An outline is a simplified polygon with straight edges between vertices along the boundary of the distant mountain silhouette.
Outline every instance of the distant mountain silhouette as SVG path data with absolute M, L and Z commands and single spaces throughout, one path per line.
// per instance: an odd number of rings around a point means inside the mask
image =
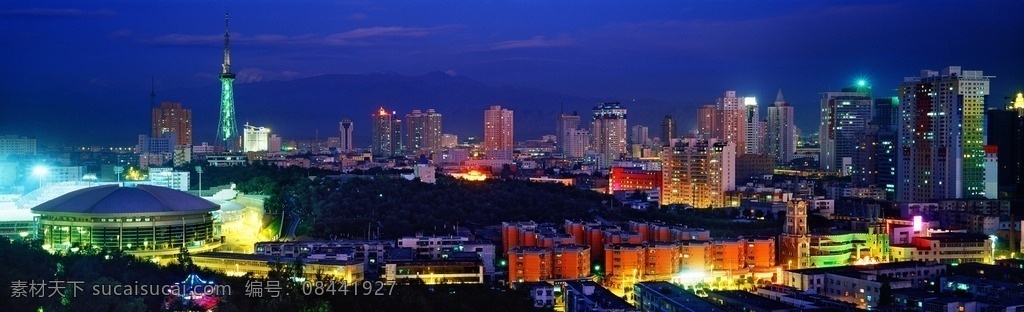
M 368 146 L 370 142 L 370 115 L 380 107 L 397 112 L 401 119 L 414 109 L 424 110 L 433 108 L 443 115 L 443 132 L 456 134 L 463 138 L 482 135 L 483 111 L 493 104 L 514 110 L 515 140 L 539 139 L 542 135 L 554 133 L 554 121 L 561 108 L 566 112 L 578 111 L 586 126 L 592 107 L 601 102 L 620 99 L 593 99 L 538 89 L 510 86 L 493 86 L 462 76 L 433 71 L 419 76 L 403 76 L 389 71 L 369 74 L 341 74 L 323 75 L 284 81 L 266 81 L 235 84 L 237 121 L 240 129 L 246 123 L 270 128 L 287 140 L 312 138 L 317 131 L 321 139 L 338 135 L 338 122 L 345 117 L 355 122 L 355 139 L 357 146 Z M 0 132 L 60 138 L 58 143 L 111 144 L 106 142 L 134 142 L 137 134 L 148 134 L 149 108 L 148 90 L 133 92 L 94 89 L 81 92 L 57 92 L 50 94 L 7 93 L 0 96 L 14 103 L 72 103 L 75 109 L 56 106 L 19 108 L 19 114 L 56 114 L 53 118 L 33 123 L 35 130 L 18 132 L 0 124 Z M 180 102 L 193 111 L 193 130 L 196 144 L 213 139 L 217 122 L 219 101 L 219 83 L 204 87 L 157 90 L 157 102 L 167 101 Z M 659 136 L 658 124 L 663 116 L 674 112 L 681 125 L 680 131 L 686 130 L 683 112 L 693 112 L 696 107 L 674 107 L 656 100 L 621 100 L 629 112 L 629 126 L 639 123 L 650 127 L 649 137 Z M 81 127 L 93 127 L 83 139 Z

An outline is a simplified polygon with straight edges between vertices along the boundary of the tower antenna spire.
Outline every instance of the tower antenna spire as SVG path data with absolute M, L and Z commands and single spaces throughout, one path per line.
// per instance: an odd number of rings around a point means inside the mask
M 227 74 L 231 73 L 230 50 L 229 20 L 229 15 L 227 11 L 225 14 L 225 24 L 224 47 L 224 55 L 223 70 L 222 74 Z
M 151 95 L 150 93 L 151 101 L 151 107 L 155 107 L 156 106 L 155 97 L 156 99 L 155 88 L 155 77 L 151 76 Z
M 226 152 L 237 146 L 239 137 L 237 132 L 234 103 L 233 84 L 235 77 L 230 68 L 230 38 L 228 24 L 229 13 L 225 12 L 225 38 L 223 71 L 219 76 L 221 83 L 221 96 L 220 115 L 218 123 L 218 132 L 217 137 L 219 144 L 225 147 Z

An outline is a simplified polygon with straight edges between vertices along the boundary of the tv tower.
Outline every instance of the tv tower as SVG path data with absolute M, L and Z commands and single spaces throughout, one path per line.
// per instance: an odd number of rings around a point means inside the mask
M 222 72 L 219 76 L 222 87 L 220 109 L 220 114 L 218 126 L 217 141 L 219 145 L 224 146 L 226 151 L 236 147 L 238 134 L 236 124 L 233 90 L 233 82 L 236 76 L 231 72 L 230 51 L 230 38 L 228 24 L 228 15 L 226 12 L 225 18 L 224 53 L 224 61 L 222 65 Z

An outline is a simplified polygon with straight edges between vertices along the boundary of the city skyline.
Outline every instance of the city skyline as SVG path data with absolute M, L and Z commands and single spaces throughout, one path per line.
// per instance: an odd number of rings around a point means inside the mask
M 955 8 L 919 7 L 914 2 L 849 4 L 798 4 L 735 6 L 727 15 L 711 5 L 660 2 L 649 4 L 665 10 L 648 10 L 619 3 L 600 4 L 564 21 L 557 19 L 563 13 L 579 11 L 579 4 L 508 5 L 508 18 L 531 17 L 522 28 L 508 27 L 481 18 L 498 7 L 475 4 L 454 11 L 414 4 L 394 7 L 383 4 L 355 3 L 342 4 L 310 3 L 279 12 L 266 6 L 231 7 L 216 3 L 183 8 L 156 3 L 157 10 L 125 4 L 52 3 L 50 8 L 10 6 L 0 11 L 9 32 L 1 42 L 19 47 L 4 64 L 5 72 L 22 78 L 0 87 L 0 97 L 13 104 L 0 125 L 0 132 L 59 139 L 68 144 L 106 144 L 132 141 L 132 136 L 112 136 L 125 128 L 144 134 L 146 123 L 128 112 L 146 110 L 153 76 L 158 101 L 180 102 L 178 98 L 216 84 L 224 33 L 218 34 L 224 9 L 232 12 L 232 35 L 239 87 L 256 82 L 283 81 L 316 75 L 392 71 L 407 75 L 438 71 L 491 84 L 543 89 L 586 98 L 628 101 L 636 123 L 653 128 L 664 114 L 678 116 L 679 134 L 695 128 L 693 109 L 712 102 L 724 90 L 737 90 L 737 96 L 754 96 L 766 104 L 779 88 L 786 89 L 800 129 L 807 133 L 814 128 L 815 105 L 822 92 L 838 90 L 858 78 L 868 78 L 877 97 L 894 96 L 899 81 L 922 70 L 954 65 L 980 69 L 994 76 L 989 104 L 999 106 L 1020 87 L 1024 65 L 1013 57 L 1022 54 L 1021 42 L 1001 39 L 1019 37 L 1021 21 L 1008 15 L 1022 4 L 981 5 L 968 2 Z M 522 112 L 522 108 L 500 102 L 462 103 L 352 103 L 343 107 L 315 104 L 334 120 L 299 128 L 278 126 L 274 113 L 238 102 L 238 121 L 271 126 L 287 137 L 305 137 L 317 130 L 332 129 L 342 117 L 364 115 L 382 104 L 407 112 L 406 107 L 433 106 L 443 113 L 502 105 Z M 213 141 L 207 112 L 217 104 L 216 95 L 193 96 L 182 105 L 196 110 L 195 142 Z M 864 44 L 838 49 L 828 48 L 832 33 L 856 30 Z M 911 22 L 931 15 L 954 12 L 968 12 L 956 26 Z M 922 45 L 947 51 L 906 59 L 892 53 Z M 999 45 L 992 49 L 953 40 L 935 41 L 932 32 Z M 588 47 L 615 39 L 631 44 L 616 45 L 594 52 Z M 889 28 L 926 33 L 906 40 Z M 75 133 L 53 132 L 57 125 L 75 128 L 96 127 Z M 551 120 L 559 112 L 550 107 L 536 120 Z M 413 9 L 439 13 L 432 17 L 408 16 Z M 356 146 L 366 146 L 368 134 L 356 134 Z M 46 114 L 56 108 L 75 117 Z M 464 136 L 480 135 L 476 131 L 451 131 Z M 523 122 L 518 128 L 550 128 Z M 699 38 L 671 42 L 686 35 L 700 34 Z M 116 122 L 96 122 L 127 113 Z M 301 21 L 285 13 L 307 14 Z M 521 138 L 535 138 L 538 134 L 524 133 Z M 781 37 L 766 36 L 754 35 L 776 33 Z M 858 24 L 868 18 L 874 23 Z

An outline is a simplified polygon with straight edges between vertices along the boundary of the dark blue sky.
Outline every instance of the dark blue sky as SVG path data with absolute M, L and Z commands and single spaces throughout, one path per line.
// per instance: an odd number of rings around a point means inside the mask
M 994 76 L 991 105 L 1006 102 L 1001 98 L 1024 88 L 1024 1 L 362 1 L 0 1 L 0 110 L 0 133 L 65 138 L 72 144 L 132 144 L 136 134 L 145 132 L 146 116 L 130 115 L 121 108 L 148 102 L 151 75 L 156 77 L 156 91 L 213 86 L 220 68 L 224 11 L 231 11 L 234 68 L 240 82 L 293 79 L 323 74 L 393 71 L 407 76 L 449 70 L 488 84 L 532 87 L 591 98 L 656 99 L 669 104 L 664 110 L 713 102 L 727 89 L 745 96 L 757 96 L 762 104 L 770 104 L 779 88 L 798 109 L 799 127 L 810 133 L 816 129 L 819 93 L 848 85 L 861 76 L 871 81 L 877 97 L 893 95 L 902 77 L 918 75 L 919 70 L 958 65 Z M 85 108 L 64 99 L 104 94 L 103 104 Z M 218 104 L 217 97 L 206 103 L 184 103 L 189 106 Z M 374 103 L 348 103 L 363 106 L 372 113 Z M 82 128 L 100 128 L 82 138 Z M 214 125 L 194 125 L 198 132 Z M 445 113 L 444 102 L 432 106 Z M 480 111 L 492 103 L 480 103 Z

